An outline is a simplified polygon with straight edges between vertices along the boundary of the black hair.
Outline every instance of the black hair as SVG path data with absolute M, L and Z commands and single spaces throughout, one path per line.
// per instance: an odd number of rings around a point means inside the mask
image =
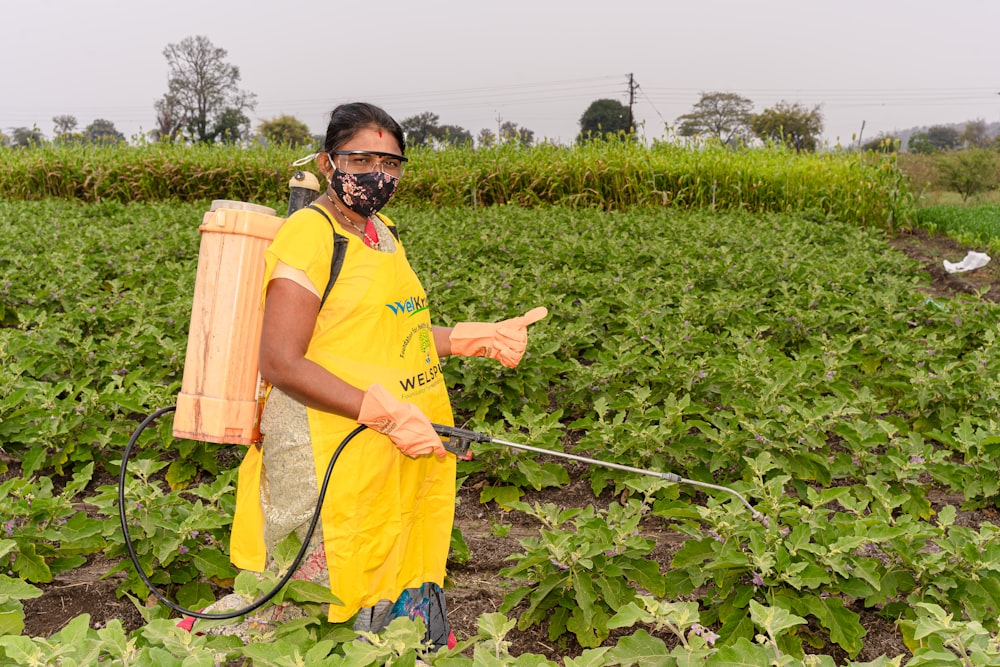
M 368 103 L 357 102 L 353 103 L 341 104 L 332 110 L 329 121 L 323 146 L 323 150 L 328 153 L 334 151 L 348 141 L 361 129 L 374 126 L 389 131 L 396 139 L 399 144 L 401 152 L 405 154 L 405 140 L 404 133 L 400 125 L 389 114 L 379 107 Z

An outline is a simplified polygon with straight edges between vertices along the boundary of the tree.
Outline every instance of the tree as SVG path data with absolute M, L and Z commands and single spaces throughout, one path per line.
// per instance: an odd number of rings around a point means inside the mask
M 817 150 L 823 127 L 823 120 L 820 104 L 810 109 L 796 103 L 792 104 L 782 101 L 751 118 L 751 128 L 755 135 L 763 141 L 771 141 L 789 146 L 799 152 Z
M 977 120 L 968 122 L 960 135 L 960 139 L 965 146 L 969 148 L 986 148 L 990 145 L 991 139 L 986 122 L 982 118 Z
M 953 127 L 941 125 L 930 126 L 926 132 L 920 132 L 912 135 L 908 141 L 908 148 L 913 152 L 926 154 L 940 151 L 956 149 L 961 145 L 961 139 L 958 131 Z
M 291 146 L 303 146 L 311 143 L 312 139 L 309 128 L 305 123 L 288 114 L 279 117 L 261 122 L 258 128 L 258 134 L 264 138 L 267 142 Z
M 164 108 L 179 109 L 181 125 L 187 129 L 193 140 L 209 144 L 219 138 L 221 132 L 232 130 L 234 121 L 245 111 L 253 110 L 255 106 L 255 95 L 238 89 L 240 74 L 238 67 L 226 63 L 227 50 L 214 46 L 206 36 L 187 37 L 178 44 L 169 44 L 163 52 L 169 66 L 168 91 L 162 100 Z
M 599 99 L 592 102 L 580 118 L 580 133 L 578 137 L 578 142 L 592 137 L 601 138 L 610 135 L 618 135 L 622 133 L 626 135 L 632 135 L 635 131 L 634 123 L 630 123 L 630 114 L 627 106 L 615 100 L 609 99 Z
M 45 143 L 45 138 L 42 132 L 36 126 L 31 128 L 25 127 L 20 127 L 12 129 L 12 142 L 14 146 L 23 147 L 30 147 L 40 145 Z
M 477 142 L 480 147 L 491 147 L 496 145 L 497 141 L 495 133 L 491 130 L 487 128 L 482 128 L 479 133 L 477 138 Z
M 400 123 L 408 146 L 429 146 L 432 139 L 436 137 L 436 133 L 438 129 L 439 116 L 431 112 L 425 112 L 402 120 Z
M 233 144 L 250 137 L 250 119 L 238 108 L 227 108 L 216 116 L 212 128 L 212 135 L 216 141 L 228 144 Z
M 1000 185 L 997 174 L 1000 169 L 1000 158 L 995 151 L 983 148 L 970 148 L 968 149 L 944 152 L 934 159 L 938 162 L 941 183 L 948 189 L 960 193 L 963 202 L 980 193 L 996 190 Z
M 108 144 L 117 144 L 125 141 L 124 135 L 116 129 L 113 122 L 105 119 L 96 119 L 89 125 L 83 131 L 84 140 L 91 143 Z
M 898 152 L 901 143 L 900 139 L 894 136 L 883 133 L 869 140 L 860 146 L 860 150 L 870 152 L 889 153 Z
M 154 103 L 154 108 L 156 112 L 156 119 L 157 127 L 149 133 L 157 141 L 167 142 L 175 140 L 183 127 L 183 112 L 175 96 L 168 93 Z
M 689 137 L 707 135 L 717 137 L 724 145 L 744 141 L 749 137 L 752 101 L 735 93 L 720 92 L 702 93 L 701 99 L 694 106 L 691 112 L 679 117 L 679 134 Z
M 520 127 L 515 123 L 511 121 L 504 121 L 500 128 L 500 141 L 511 143 L 518 143 L 524 147 L 529 147 L 533 145 L 534 141 L 534 132 L 524 127 Z
M 453 125 L 445 125 L 437 128 L 435 135 L 437 142 L 443 145 L 460 146 L 471 144 L 473 141 L 473 137 L 469 131 L 459 126 Z
M 935 148 L 929 143 L 927 131 L 912 133 L 907 142 L 907 147 L 910 152 L 917 154 L 928 154 L 933 153 Z
M 76 117 L 72 115 L 57 115 L 52 118 L 54 125 L 54 134 L 58 136 L 70 134 L 74 131 L 78 124 Z

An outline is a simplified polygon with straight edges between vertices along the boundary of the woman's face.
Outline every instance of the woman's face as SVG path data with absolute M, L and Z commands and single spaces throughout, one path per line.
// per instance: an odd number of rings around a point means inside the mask
M 370 126 L 357 131 L 349 140 L 336 148 L 336 150 L 351 151 L 355 150 L 388 153 L 399 155 L 403 153 L 399 144 L 392 133 L 380 128 Z M 328 154 L 322 153 L 326 156 L 326 167 L 324 175 L 328 180 L 333 170 Z

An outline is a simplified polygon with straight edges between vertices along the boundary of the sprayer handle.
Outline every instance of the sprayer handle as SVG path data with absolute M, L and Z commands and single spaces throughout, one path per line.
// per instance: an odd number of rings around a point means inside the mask
M 470 450 L 470 446 L 472 442 L 488 442 L 492 440 L 489 436 L 470 430 L 452 426 L 448 426 L 437 424 L 432 424 L 435 431 L 442 439 L 443 445 L 446 451 L 453 453 L 458 458 L 464 460 L 472 460 L 472 454 Z

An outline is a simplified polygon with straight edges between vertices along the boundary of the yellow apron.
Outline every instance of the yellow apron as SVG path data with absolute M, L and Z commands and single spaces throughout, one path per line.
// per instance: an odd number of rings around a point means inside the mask
M 330 606 L 330 621 L 346 622 L 359 610 L 383 600 L 395 601 L 403 590 L 429 582 L 443 585 L 455 505 L 455 458 L 426 455 L 413 459 L 402 454 L 386 436 L 365 429 L 344 448 L 334 468 L 321 515 L 331 590 L 344 604 Z M 318 317 L 306 357 L 362 390 L 377 381 L 402 400 L 415 403 L 435 423 L 453 424 L 452 412 L 433 338 L 426 294 L 408 263 L 402 245 L 397 241 L 395 253 L 384 253 L 365 247 L 362 240 L 338 227 L 338 232 L 349 239 L 347 254 L 335 286 Z M 278 260 L 305 272 L 321 294 L 326 287 L 333 244 L 329 223 L 318 213 L 305 208 L 286 220 L 267 252 L 265 286 Z M 231 542 L 231 560 L 238 568 L 263 571 L 266 561 L 263 533 L 264 518 L 260 505 L 261 450 L 251 446 L 241 464 Z M 336 447 L 358 425 L 354 420 L 309 408 L 308 417 L 318 489 Z

